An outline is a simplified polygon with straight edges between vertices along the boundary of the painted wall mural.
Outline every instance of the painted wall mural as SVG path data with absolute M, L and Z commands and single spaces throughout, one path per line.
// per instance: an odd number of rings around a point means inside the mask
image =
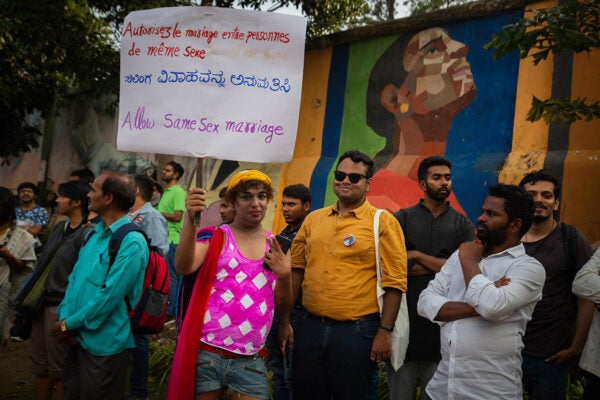
M 569 74 L 552 77 L 557 67 L 551 59 L 533 68 L 530 60 L 519 60 L 516 53 L 494 61 L 491 53 L 482 48 L 493 34 L 524 16 L 521 10 L 458 22 L 442 23 L 390 35 L 306 51 L 299 126 L 293 161 L 283 164 L 258 164 L 205 159 L 204 185 L 209 191 L 209 202 L 216 200 L 218 191 L 237 170 L 249 168 L 262 169 L 272 177 L 278 192 L 265 223 L 275 231 L 282 229 L 285 222 L 275 206 L 285 186 L 297 183 L 309 184 L 313 195 L 313 209 L 335 202 L 332 186 L 334 165 L 340 154 L 349 149 L 360 149 L 374 158 L 377 169 L 368 199 L 375 205 L 392 211 L 415 204 L 422 195 L 416 180 L 417 166 L 424 157 L 440 153 L 453 161 L 453 205 L 472 220 L 476 219 L 489 186 L 497 182 L 517 183 L 526 172 L 544 167 L 557 171 L 563 180 L 564 192 L 561 204 L 561 218 L 581 229 L 592 242 L 600 239 L 600 210 L 596 205 L 600 192 L 597 182 L 600 177 L 600 121 L 576 123 L 562 131 L 562 139 L 557 141 L 554 127 L 541 122 L 530 123 L 524 120 L 533 94 L 542 98 L 549 97 L 556 81 L 570 80 L 572 95 L 596 99 L 600 89 L 600 52 L 574 56 Z M 56 119 L 46 175 L 59 184 L 72 170 L 86 165 L 96 172 L 106 169 L 117 169 L 126 172 L 150 172 L 165 160 L 156 155 L 125 153 L 116 150 L 116 117 L 102 112 L 102 104 L 73 101 Z M 11 166 L 0 168 L 0 184 L 12 188 L 25 179 L 36 181 L 44 180 L 44 165 L 37 152 L 12 161 Z M 194 159 L 175 158 L 186 167 L 184 187 L 192 184 Z
M 369 199 L 375 205 L 392 211 L 415 204 L 422 195 L 415 173 L 422 158 L 435 154 L 445 155 L 453 161 L 454 191 L 451 203 L 472 218 L 476 216 L 488 186 L 497 181 L 497 172 L 510 150 L 519 58 L 511 55 L 495 63 L 483 47 L 492 33 L 521 17 L 518 13 L 483 20 L 426 29 L 332 48 L 327 105 L 323 127 L 324 142 L 320 160 L 311 177 L 311 185 L 318 203 L 330 204 L 334 199 L 331 189 L 333 163 L 338 155 L 351 148 L 361 149 L 373 157 L 378 170 L 373 178 Z M 319 187 L 328 189 L 319 196 Z M 329 138 L 338 135 L 337 144 Z

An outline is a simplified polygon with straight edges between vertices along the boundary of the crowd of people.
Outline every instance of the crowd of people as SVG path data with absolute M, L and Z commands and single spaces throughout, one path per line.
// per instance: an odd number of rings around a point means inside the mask
M 374 398 L 378 363 L 385 363 L 390 399 L 520 399 L 526 391 L 529 399 L 565 399 L 569 375 L 578 364 L 585 377 L 584 400 L 600 394 L 600 251 L 592 255 L 592 247 L 581 232 L 556 218 L 560 202 L 560 180 L 543 170 L 526 174 L 518 185 L 496 184 L 490 187 L 475 225 L 447 201 L 452 193 L 452 163 L 441 155 L 422 159 L 417 174 L 422 197 L 417 203 L 392 214 L 373 207 L 367 198 L 375 171 L 373 160 L 356 149 L 341 154 L 334 169 L 333 191 L 337 199 L 334 205 L 311 210 L 311 191 L 302 183 L 285 186 L 277 203 L 287 225 L 277 236 L 262 225 L 276 190 L 269 176 L 258 170 L 237 171 L 219 194 L 219 200 L 208 206 L 205 188 L 183 189 L 178 183 L 186 171 L 177 161 L 167 163 L 161 175 L 164 187 L 146 175 L 131 176 L 107 170 L 96 177 L 87 169 L 75 171 L 69 180 L 58 185 L 54 210 L 63 217 L 48 230 L 49 214 L 37 202 L 37 185 L 24 181 L 15 194 L 0 186 L 0 325 L 4 344 L 15 316 L 14 298 L 30 276 L 45 279 L 41 304 L 31 318 L 30 355 L 38 399 L 95 399 L 148 398 L 149 337 L 131 331 L 126 300 L 139 298 L 149 253 L 146 238 L 137 231 L 125 236 L 116 254 L 109 253 L 109 241 L 119 227 L 133 221 L 167 261 L 170 279 L 167 319 L 178 331 L 166 399 L 220 400 L 228 388 L 240 399 L 309 400 L 362 400 Z M 397 329 L 408 330 L 408 347 L 398 346 Z M 409 322 L 400 327 L 395 321 L 406 310 Z M 399 363 L 390 361 L 401 351 Z

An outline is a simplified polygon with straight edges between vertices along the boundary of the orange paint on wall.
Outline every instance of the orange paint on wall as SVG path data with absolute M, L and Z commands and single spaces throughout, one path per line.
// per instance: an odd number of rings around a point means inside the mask
M 548 126 L 544 121 L 530 122 L 525 119 L 531 105 L 533 95 L 541 99 L 550 98 L 552 87 L 553 60 L 551 54 L 546 61 L 541 61 L 538 65 L 534 65 L 531 56 L 520 61 L 516 97 L 513 130 L 512 150 L 499 174 L 499 181 L 506 183 L 518 183 L 526 172 L 543 168 L 547 147 L 548 137 Z M 527 6 L 527 10 L 553 7 L 557 5 L 557 0 L 552 0 L 532 4 Z M 526 11 L 523 16 L 527 17 L 532 15 L 533 11 Z
M 600 197 L 600 187 L 598 183 L 600 172 L 600 120 L 596 119 L 589 122 L 580 121 L 572 124 L 569 133 L 569 151 L 565 160 L 563 182 L 563 195 L 561 209 L 561 216 L 566 222 L 576 225 L 588 238 L 592 243 L 600 239 L 600 209 L 597 204 Z M 588 101 L 598 101 L 598 89 L 600 85 L 600 50 L 596 49 L 589 54 L 583 53 L 574 55 L 572 83 L 572 98 L 587 97 Z
M 283 189 L 288 185 L 302 183 L 309 186 L 312 173 L 321 154 L 323 125 L 324 122 L 332 47 L 322 49 L 305 52 L 304 75 L 300 108 L 300 114 L 297 137 L 292 161 L 283 165 L 277 191 L 277 199 L 280 204 Z M 274 217 L 273 232 L 279 232 L 285 225 L 278 203 Z

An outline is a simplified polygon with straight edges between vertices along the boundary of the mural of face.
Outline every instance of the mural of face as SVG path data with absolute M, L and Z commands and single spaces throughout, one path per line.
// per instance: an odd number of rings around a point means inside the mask
M 452 103 L 475 90 L 472 72 L 466 58 L 468 51 L 468 46 L 463 43 L 454 40 L 442 29 L 438 27 L 422 31 L 413 36 L 406 48 L 404 53 L 403 66 L 409 72 L 404 85 L 408 91 L 407 96 L 411 100 L 415 113 L 425 113 L 439 109 Z M 469 102 L 473 99 L 469 98 Z

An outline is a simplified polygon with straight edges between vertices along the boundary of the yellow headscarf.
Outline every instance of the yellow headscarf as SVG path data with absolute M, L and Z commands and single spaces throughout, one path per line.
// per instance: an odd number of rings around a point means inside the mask
M 260 181 L 266 183 L 270 187 L 272 187 L 272 182 L 269 176 L 260 171 L 256 170 L 243 170 L 235 173 L 229 182 L 227 190 L 230 190 L 235 187 L 241 183 L 246 181 L 255 180 Z

